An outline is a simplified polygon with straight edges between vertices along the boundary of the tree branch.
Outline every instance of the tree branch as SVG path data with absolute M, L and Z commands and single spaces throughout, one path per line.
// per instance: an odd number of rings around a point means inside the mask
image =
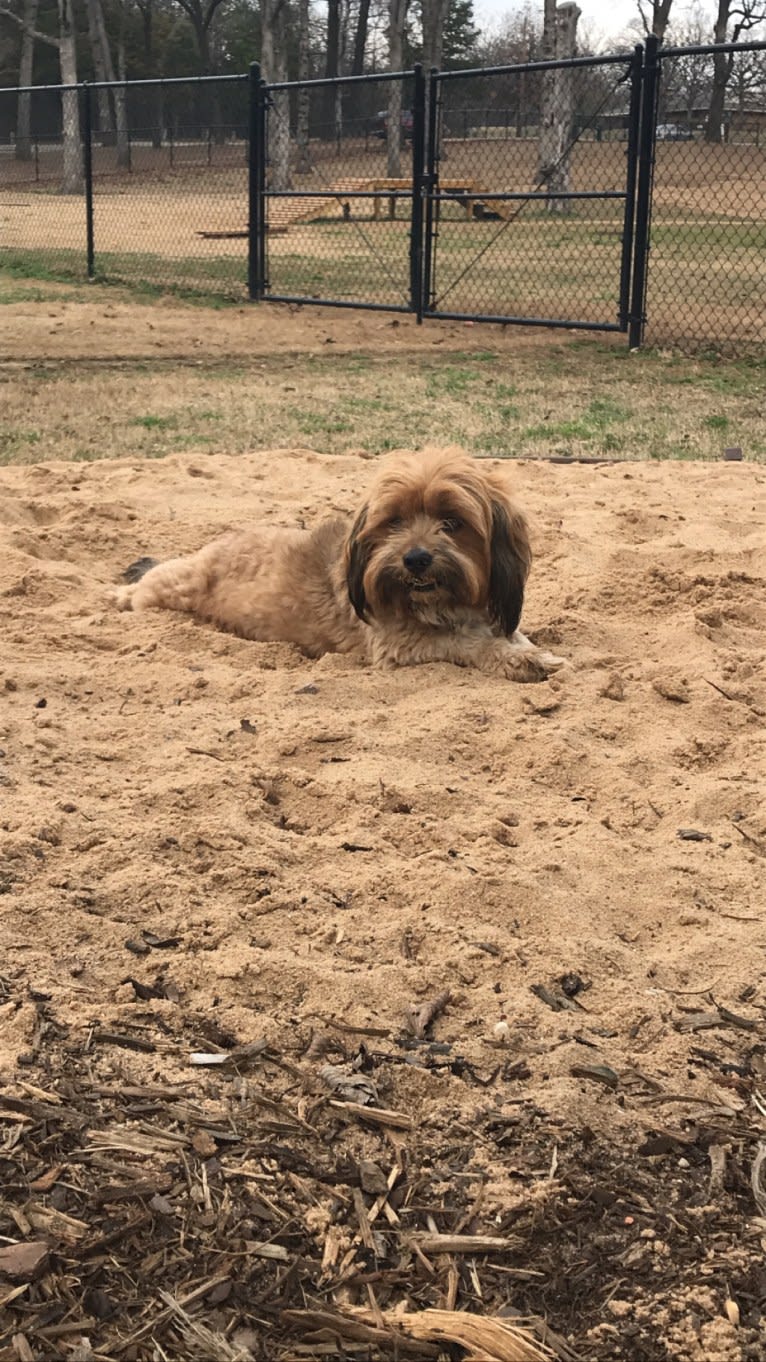
M 9 18 L 28 34 L 36 40 L 47 44 L 57 49 L 61 48 L 59 40 L 54 38 L 47 34 L 41 32 L 30 25 L 21 17 L 6 7 L 0 5 L 0 16 Z

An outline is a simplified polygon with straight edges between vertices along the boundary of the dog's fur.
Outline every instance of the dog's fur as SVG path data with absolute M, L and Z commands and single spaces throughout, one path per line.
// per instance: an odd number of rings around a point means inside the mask
M 394 454 L 383 461 L 368 495 L 352 523 L 338 519 L 326 521 L 310 532 L 266 528 L 227 534 L 190 555 L 155 564 L 144 558 L 127 571 L 117 599 L 120 609 L 165 608 L 185 612 L 250 640 L 292 642 L 314 658 L 328 652 L 355 653 L 377 665 L 409 665 L 442 660 L 522 681 L 539 680 L 562 665 L 562 660 L 535 648 L 518 630 L 531 555 L 526 521 L 510 500 L 504 474 L 452 450 Z

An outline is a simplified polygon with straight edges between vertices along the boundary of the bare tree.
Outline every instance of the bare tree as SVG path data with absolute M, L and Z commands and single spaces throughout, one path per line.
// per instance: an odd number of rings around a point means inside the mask
M 83 189 L 83 173 L 76 58 L 75 29 L 72 0 L 57 0 L 59 37 L 55 38 L 36 29 L 27 17 L 18 15 L 5 6 L 0 6 L 0 15 L 9 18 L 33 38 L 57 49 L 62 86 L 68 87 L 61 92 L 63 161 L 62 193 L 79 194 Z
M 89 29 L 97 81 L 115 82 L 115 70 L 101 0 L 87 0 Z M 129 167 L 130 161 L 125 88 L 115 85 L 112 91 L 114 102 L 114 123 L 116 128 L 117 162 L 120 167 Z M 101 131 L 112 132 L 112 116 L 108 90 L 97 90 Z M 118 44 L 122 49 L 122 63 L 124 69 L 124 13 L 120 3 Z
M 281 82 L 287 79 L 286 20 L 287 0 L 260 0 L 261 32 L 261 63 L 263 75 L 267 82 Z M 290 163 L 290 124 L 289 95 L 286 90 L 273 93 L 268 122 L 268 151 L 270 171 L 270 188 L 274 190 L 288 190 L 291 186 Z
M 543 78 L 538 169 L 538 181 L 545 184 L 549 194 L 567 193 L 570 185 L 570 143 L 574 106 L 571 69 L 561 68 L 545 73 Z M 581 11 L 575 3 L 568 3 L 555 7 L 555 0 L 545 0 L 545 16 L 543 36 L 544 60 L 563 60 L 574 55 L 576 48 L 576 30 Z M 565 198 L 549 198 L 547 211 L 564 215 L 569 212 L 571 201 Z
M 195 37 L 199 58 L 201 75 L 214 75 L 213 51 L 211 44 L 211 28 L 215 15 L 225 0 L 176 0 L 190 20 Z M 217 88 L 213 86 L 208 90 L 209 108 L 209 121 L 216 141 L 223 140 L 222 118 Z
M 426 70 L 441 67 L 444 36 L 444 31 L 450 0 L 421 0 L 423 48 L 423 63 Z
M 22 30 L 19 76 L 19 85 L 23 87 L 32 85 L 34 59 L 35 29 L 37 18 L 39 0 L 24 0 L 23 11 L 24 26 Z M 27 92 L 18 95 L 15 158 L 24 162 L 32 159 L 31 119 L 31 94 Z
M 362 75 L 364 71 L 364 62 L 369 28 L 370 0 L 359 0 L 359 5 L 355 33 L 351 74 L 355 76 Z
M 80 124 L 75 25 L 72 0 L 58 0 L 59 34 L 58 50 L 62 85 L 71 87 L 62 91 L 63 155 L 63 193 L 76 194 L 83 191 L 83 171 Z
M 305 174 L 311 169 L 309 147 L 310 94 L 308 88 L 302 87 L 298 95 L 297 121 L 298 173 Z M 298 81 L 307 81 L 310 76 L 310 0 L 299 0 L 298 17 Z
M 388 177 L 399 178 L 401 174 L 402 120 L 402 89 L 400 80 L 390 81 L 389 90 L 387 126 L 387 137 Z M 407 14 L 408 0 L 389 0 L 388 44 L 389 48 L 389 67 L 392 72 L 401 71 L 403 63 L 404 33 Z
M 714 43 L 721 44 L 728 42 L 736 43 L 742 34 L 762 22 L 766 16 L 766 5 L 763 0 L 742 0 L 738 6 L 734 0 L 719 0 L 714 28 Z M 713 84 L 705 130 L 705 140 L 709 143 L 719 143 L 723 141 L 726 92 L 734 68 L 735 52 L 714 53 L 713 66 Z M 729 24 L 733 21 L 731 33 L 727 40 Z
M 638 0 L 638 6 L 640 17 L 644 32 L 656 36 L 661 45 L 663 42 L 669 22 L 672 4 L 672 0 Z

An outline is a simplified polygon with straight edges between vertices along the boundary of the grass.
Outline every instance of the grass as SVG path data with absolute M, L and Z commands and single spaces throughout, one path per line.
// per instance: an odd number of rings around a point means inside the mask
M 155 458 L 173 454 L 235 453 L 297 444 L 332 454 L 351 449 L 373 451 L 429 443 L 459 443 L 476 454 L 513 457 L 562 456 L 596 458 L 719 459 L 725 445 L 741 445 L 747 459 L 766 460 L 766 359 L 688 358 L 650 350 L 630 355 L 623 338 L 608 341 L 584 335 L 533 337 L 522 331 L 438 326 L 389 328 L 390 322 L 369 318 L 369 344 L 346 352 L 339 346 L 301 349 L 303 321 L 282 309 L 273 324 L 294 327 L 296 355 L 273 354 L 262 335 L 255 349 L 246 339 L 242 351 L 218 360 L 214 337 L 189 363 L 156 359 L 98 363 L 98 331 L 93 333 L 93 362 L 48 362 L 0 370 L 0 402 L 5 415 L 0 434 L 0 463 L 28 463 L 46 459 Z M 198 312 L 167 301 L 153 316 L 153 336 L 170 310 L 188 317 L 189 335 L 208 335 Z M 342 339 L 344 326 L 357 325 L 354 314 L 336 313 L 327 324 Z M 0 275 L 0 303 L 16 296 L 18 277 Z M 45 308 L 47 281 L 39 281 L 27 306 Z M 88 302 L 108 301 L 115 294 L 94 284 L 87 291 Z M 382 351 L 374 339 L 383 331 L 388 339 Z

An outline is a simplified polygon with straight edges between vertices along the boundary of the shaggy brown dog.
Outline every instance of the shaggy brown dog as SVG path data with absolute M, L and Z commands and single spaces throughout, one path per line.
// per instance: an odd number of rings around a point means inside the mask
M 444 660 L 521 681 L 540 680 L 564 662 L 534 647 L 518 630 L 531 555 L 525 519 L 510 501 L 504 474 L 454 451 L 431 450 L 420 453 L 396 453 L 383 461 L 367 497 L 352 524 L 338 519 L 323 522 L 311 532 L 270 529 L 229 533 L 190 555 L 155 564 L 145 559 L 129 568 L 117 597 L 120 609 L 164 608 L 185 612 L 250 640 L 291 642 L 315 658 L 327 652 L 355 653 L 377 665 L 408 665 Z

